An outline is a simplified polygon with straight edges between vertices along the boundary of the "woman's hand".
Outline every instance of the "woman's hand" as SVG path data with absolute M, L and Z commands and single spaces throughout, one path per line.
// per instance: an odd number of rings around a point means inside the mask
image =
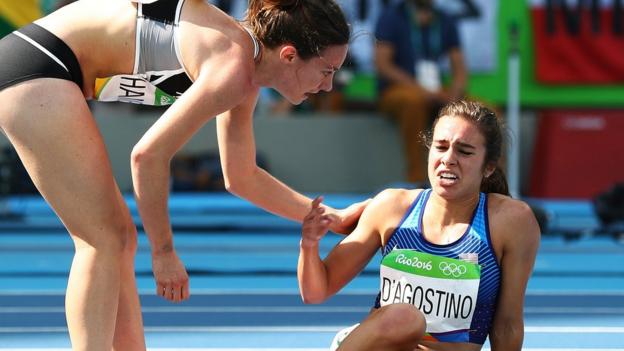
M 189 298 L 189 277 L 182 262 L 178 257 L 174 250 L 164 253 L 154 253 L 152 256 L 152 267 L 157 287 L 156 294 L 165 298 L 173 302 L 180 302 Z
M 371 200 L 372 199 L 367 199 L 367 200 L 353 204 L 342 210 L 336 210 L 328 207 L 326 211 L 331 220 L 329 228 L 333 232 L 341 234 L 348 234 L 352 232 L 356 226 L 362 213 Z
M 305 248 L 309 248 L 317 246 L 319 242 L 329 229 L 329 227 L 333 220 L 329 215 L 325 214 L 325 208 L 320 206 L 323 198 L 320 196 L 313 200 L 310 212 L 304 217 L 302 225 L 302 233 L 301 246 Z

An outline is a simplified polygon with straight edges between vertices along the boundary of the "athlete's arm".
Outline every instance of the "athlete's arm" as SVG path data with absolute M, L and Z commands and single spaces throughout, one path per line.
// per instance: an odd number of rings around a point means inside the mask
M 131 158 L 131 166 L 134 190 L 139 212 L 152 249 L 153 269 L 157 285 L 157 293 L 171 300 L 177 301 L 188 297 L 188 277 L 174 250 L 172 234 L 167 208 L 171 158 L 191 137 L 199 128 L 215 115 L 238 104 L 249 90 L 247 81 L 242 75 L 236 61 L 226 57 L 217 62 L 215 57 L 211 66 L 219 68 L 212 70 L 210 66 L 201 72 L 194 83 L 159 119 L 146 133 L 134 147 Z M 169 291 L 173 291 L 173 295 L 167 295 Z
M 521 351 L 524 334 L 523 310 L 526 287 L 533 268 L 540 239 L 540 231 L 536 220 L 531 210 L 525 203 L 515 200 L 508 199 L 490 216 L 492 223 L 491 227 L 496 236 L 500 235 L 503 240 L 501 260 L 501 285 L 498 302 L 491 331 L 489 336 L 491 345 L 493 351 Z
M 221 163 L 226 189 L 230 192 L 248 200 L 258 206 L 278 215 L 300 222 L 308 209 L 312 200 L 291 189 L 272 176 L 263 169 L 257 166 L 256 159 L 256 149 L 253 128 L 253 110 L 255 106 L 257 94 L 247 98 L 243 103 L 230 110 L 223 113 L 217 117 L 217 133 Z
M 332 249 L 325 259 L 321 260 L 319 253 L 319 244 L 321 239 L 327 231 L 327 226 L 322 222 L 328 218 L 323 216 L 323 211 L 313 208 L 305 219 L 302 229 L 302 235 L 298 265 L 298 277 L 301 296 L 306 303 L 321 303 L 336 293 L 362 271 L 380 247 L 390 228 L 398 223 L 404 212 L 405 208 L 406 191 L 400 190 L 385 190 L 374 198 L 365 209 L 355 230 Z
M 220 156 L 224 177 L 225 184 L 228 191 L 237 195 L 272 213 L 300 222 L 309 210 L 312 200 L 288 187 L 263 169 L 257 166 L 255 140 L 253 130 L 253 111 L 256 102 L 257 94 L 247 97 L 244 102 L 232 109 L 223 113 L 217 117 L 217 132 Z M 328 213 L 332 217 L 331 230 L 342 233 L 348 232 L 350 227 L 356 222 L 367 203 L 363 202 L 351 206 L 344 210 L 338 211 L 328 206 L 323 205 Z

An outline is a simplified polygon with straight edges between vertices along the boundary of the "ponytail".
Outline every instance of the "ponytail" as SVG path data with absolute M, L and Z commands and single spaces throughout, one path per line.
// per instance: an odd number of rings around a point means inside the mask
M 480 191 L 484 193 L 496 193 L 508 196 L 510 196 L 508 185 L 505 173 L 498 166 L 492 174 L 487 177 L 484 177 L 481 182 Z

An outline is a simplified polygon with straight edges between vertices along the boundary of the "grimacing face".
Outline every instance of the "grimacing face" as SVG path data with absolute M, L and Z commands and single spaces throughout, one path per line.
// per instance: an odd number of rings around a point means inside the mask
M 474 123 L 462 117 L 448 116 L 443 116 L 438 121 L 435 127 L 428 159 L 428 176 L 433 189 L 439 195 L 446 198 L 459 199 L 469 197 L 479 192 L 483 177 L 494 171 L 489 167 L 484 167 L 485 157 L 486 157 L 485 138 Z

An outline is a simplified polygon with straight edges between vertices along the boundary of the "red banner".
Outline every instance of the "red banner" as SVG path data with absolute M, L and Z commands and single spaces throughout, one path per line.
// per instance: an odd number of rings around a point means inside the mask
M 536 60 L 536 79 L 540 82 L 550 84 L 615 84 L 624 82 L 624 12 L 622 8 L 623 0 L 577 0 L 575 4 L 566 0 L 532 0 L 532 12 Z

